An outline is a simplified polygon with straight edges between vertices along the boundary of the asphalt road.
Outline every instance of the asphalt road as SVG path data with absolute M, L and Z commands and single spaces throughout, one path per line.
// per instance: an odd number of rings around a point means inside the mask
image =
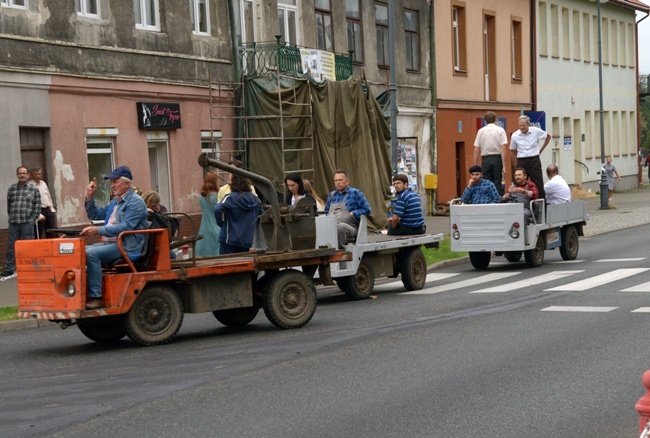
M 86 340 L 74 326 L 65 331 L 55 327 L 6 333 L 0 339 L 0 436 L 120 437 L 125 436 L 160 437 L 197 436 L 234 437 L 527 437 L 637 437 L 638 417 L 633 406 L 644 391 L 639 379 L 650 363 L 644 342 L 649 318 L 650 271 L 645 240 L 650 225 L 582 239 L 577 262 L 562 262 L 558 251 L 547 251 L 545 265 L 534 270 L 498 257 L 487 271 L 474 271 L 469 263 L 434 271 L 423 292 L 405 295 L 400 283 L 378 285 L 376 299 L 349 303 L 337 289 L 319 290 L 319 306 L 313 320 L 302 330 L 278 331 L 261 315 L 243 331 L 224 328 L 210 314 L 188 315 L 174 344 L 142 349 L 126 339 L 110 348 Z

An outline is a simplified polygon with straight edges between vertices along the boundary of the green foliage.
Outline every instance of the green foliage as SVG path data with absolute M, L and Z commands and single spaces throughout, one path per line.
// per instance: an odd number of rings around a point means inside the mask
M 464 257 L 469 254 L 465 252 L 452 252 L 450 249 L 450 238 L 446 237 L 444 241 L 440 242 L 440 246 L 438 249 L 434 249 L 422 248 L 428 265 L 441 261 L 451 259 L 459 258 Z
M 640 88 L 641 94 L 645 94 L 645 97 L 642 97 L 640 103 L 640 140 L 641 150 L 646 153 L 650 153 L 650 96 L 648 95 L 649 87 L 648 79 L 649 75 L 640 76 Z
M 0 309 L 0 322 L 9 321 L 17 319 L 17 315 L 18 307 L 3 307 L 1 308 Z

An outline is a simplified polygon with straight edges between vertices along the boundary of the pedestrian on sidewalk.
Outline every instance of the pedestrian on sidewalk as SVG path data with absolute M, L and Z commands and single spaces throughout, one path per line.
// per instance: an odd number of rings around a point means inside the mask
M 621 180 L 619 174 L 616 169 L 616 168 L 612 163 L 612 156 L 606 156 L 606 162 L 602 168 L 606 175 L 608 187 L 608 199 L 611 203 L 613 199 L 614 175 L 620 182 Z
M 645 165 L 643 166 L 648 168 L 648 177 L 650 181 L 650 153 L 648 153 L 645 158 L 644 164 Z
M 57 223 L 53 201 L 47 185 L 41 178 L 42 176 L 42 169 L 39 167 L 34 167 L 30 169 L 30 179 L 29 184 L 35 186 L 39 190 L 41 202 L 41 206 L 40 215 L 37 223 L 38 233 L 37 237 L 41 239 L 47 238 L 47 230 L 49 229 L 56 228 Z
M 14 275 L 16 267 L 15 264 L 15 242 L 18 240 L 27 240 L 34 239 L 35 235 L 35 223 L 39 216 L 41 211 L 41 202 L 39 189 L 34 186 L 27 183 L 29 174 L 28 168 L 24 166 L 19 166 L 16 171 L 18 182 L 9 187 L 7 197 L 8 227 L 8 242 L 6 256 L 5 269 L 0 275 L 3 277 Z

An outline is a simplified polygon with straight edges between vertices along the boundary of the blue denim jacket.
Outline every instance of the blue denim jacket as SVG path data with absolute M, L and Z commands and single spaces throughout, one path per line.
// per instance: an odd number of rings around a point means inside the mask
M 116 224 L 111 226 L 99 226 L 98 231 L 99 236 L 113 237 L 117 237 L 121 232 L 129 230 L 141 230 L 147 228 L 147 210 L 143 199 L 132 190 L 130 190 L 123 196 L 123 200 L 119 205 L 114 198 L 108 205 L 102 207 L 98 207 L 94 199 L 89 200 L 85 200 L 85 207 L 89 220 L 99 220 L 104 219 L 106 223 L 116 205 L 118 209 L 116 213 Z M 144 239 L 144 234 L 132 234 L 124 237 L 123 242 L 124 250 L 129 254 L 130 258 L 139 256 L 142 250 Z

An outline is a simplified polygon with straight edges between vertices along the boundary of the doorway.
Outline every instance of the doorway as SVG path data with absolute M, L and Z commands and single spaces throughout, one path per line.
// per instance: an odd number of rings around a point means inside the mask
M 583 178 L 583 167 L 584 165 L 582 161 L 582 148 L 583 144 L 582 139 L 581 119 L 574 119 L 573 124 L 573 134 L 574 142 L 573 140 L 574 156 L 574 185 L 579 188 L 582 186 Z
M 461 196 L 463 192 L 466 185 L 466 182 L 464 177 L 466 172 L 465 165 L 465 142 L 456 142 L 455 145 L 456 169 L 456 192 L 453 198 L 457 198 Z
M 168 142 L 166 138 L 165 140 L 148 141 L 148 148 L 151 189 L 159 193 L 161 202 L 169 211 L 173 211 L 173 206 L 171 198 L 169 162 L 168 157 Z

